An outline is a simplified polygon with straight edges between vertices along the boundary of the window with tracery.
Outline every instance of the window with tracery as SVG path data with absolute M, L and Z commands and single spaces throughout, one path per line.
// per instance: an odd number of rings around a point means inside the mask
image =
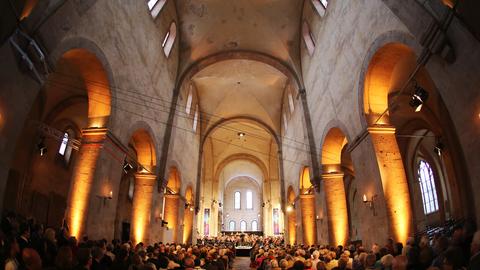
M 432 169 L 429 163 L 424 160 L 420 160 L 417 173 L 422 197 L 424 213 L 429 214 L 435 212 L 439 210 L 437 192 L 436 193 L 435 181 Z

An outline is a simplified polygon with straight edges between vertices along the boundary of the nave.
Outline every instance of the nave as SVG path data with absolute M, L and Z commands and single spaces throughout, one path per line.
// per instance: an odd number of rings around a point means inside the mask
M 480 1 L 471 0 L 160 0 L 128 1 L 94 0 L 0 0 L 0 264 L 8 269 L 52 268 L 67 269 L 134 269 L 245 268 L 263 269 L 334 269 L 480 269 L 480 196 L 480 90 Z

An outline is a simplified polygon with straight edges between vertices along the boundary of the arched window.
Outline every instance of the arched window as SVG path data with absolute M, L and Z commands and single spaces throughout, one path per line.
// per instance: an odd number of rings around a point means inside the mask
M 169 30 L 165 35 L 162 45 L 164 52 L 165 56 L 168 57 L 173 47 L 176 37 L 176 26 L 175 22 L 172 22 L 170 26 Z
M 193 131 L 196 132 L 198 119 L 198 106 L 197 104 L 196 108 L 193 121 Z
M 315 46 L 315 42 L 309 27 L 308 23 L 305 21 L 303 22 L 302 31 L 303 39 L 305 43 L 305 45 L 310 56 L 312 56 L 314 52 Z
M 251 224 L 251 231 L 258 231 L 258 222 L 255 220 L 253 220 Z
M 192 102 L 193 96 L 192 98 L 192 93 L 190 90 L 187 98 L 186 107 L 186 109 L 185 110 L 188 115 L 190 114 Z
M 253 209 L 253 195 L 251 191 L 247 191 L 246 194 L 246 208 L 249 209 Z
M 420 186 L 423 204 L 424 213 L 429 214 L 438 211 L 439 207 L 438 206 L 437 191 L 436 193 L 435 181 L 431 167 L 429 163 L 424 160 L 420 160 L 418 167 L 418 178 Z
M 167 1 L 168 0 L 148 0 L 147 4 L 152 17 L 155 18 L 157 17 L 160 12 L 163 8 Z
M 283 113 L 284 128 L 284 130 L 287 130 L 288 126 L 288 122 L 286 114 L 287 113 Z
M 320 16 L 323 16 L 325 13 L 326 7 L 327 9 L 328 1 L 326 0 L 311 0 L 311 2 L 314 7 L 314 8 Z
M 61 142 L 60 145 L 58 153 L 63 156 L 66 163 L 67 165 L 69 162 L 71 157 L 72 151 L 72 147 L 70 143 L 71 138 L 75 137 L 74 136 L 74 132 L 73 131 L 69 129 L 70 130 L 65 131 Z
M 231 231 L 235 231 L 235 224 L 236 226 L 235 221 L 230 221 L 229 224 L 229 230 Z
M 247 230 L 247 225 L 246 221 L 242 220 L 240 223 L 240 230 L 243 232 Z
M 234 193 L 234 209 L 238 210 L 239 209 L 241 208 L 241 193 L 238 191 Z
M 294 102 L 293 97 L 291 93 L 288 94 L 288 99 L 290 111 L 291 114 L 293 114 L 295 108 L 294 106 Z

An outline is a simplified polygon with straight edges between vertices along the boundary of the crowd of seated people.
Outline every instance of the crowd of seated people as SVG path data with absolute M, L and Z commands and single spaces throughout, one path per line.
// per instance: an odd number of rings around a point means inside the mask
M 354 270 L 385 269 L 400 270 L 415 269 L 443 270 L 458 269 L 480 269 L 480 231 L 470 234 L 461 227 L 456 227 L 450 235 L 438 235 L 431 239 L 423 236 L 419 239 L 409 238 L 405 246 L 390 239 L 383 245 L 375 244 L 368 250 L 360 244 L 351 244 L 346 247 L 287 245 L 282 237 L 264 237 L 256 235 L 240 234 L 223 235 L 216 237 L 199 238 L 196 245 L 187 245 L 171 243 L 157 243 L 146 246 L 142 243 L 134 245 L 130 242 L 98 240 L 90 240 L 86 237 L 78 241 L 73 237 L 69 237 L 67 226 L 58 229 L 46 228 L 32 221 L 19 222 L 14 214 L 9 213 L 2 218 L 0 236 L 0 259 L 6 270 L 27 269 L 114 269 L 129 270 L 186 269 L 227 270 L 232 268 L 235 257 L 235 247 L 251 244 L 249 269 L 272 270 L 291 270 L 304 269 L 313 270 L 350 269 Z
M 67 227 L 56 229 L 49 228 L 45 229 L 41 224 L 37 224 L 31 220 L 24 222 L 19 222 L 14 214 L 10 213 L 2 218 L 0 237 L 1 242 L 0 253 L 1 262 L 6 270 L 27 269 L 81 269 L 104 270 L 110 269 L 115 270 L 149 270 L 180 269 L 189 270 L 194 269 L 225 270 L 231 268 L 235 255 L 234 243 L 223 242 L 219 239 L 210 239 L 203 244 L 191 245 L 185 245 L 170 243 L 157 243 L 147 246 L 142 243 L 134 245 L 129 241 L 123 243 L 117 240 L 110 241 L 104 240 L 91 240 L 85 237 L 79 241 L 73 237 L 69 237 Z

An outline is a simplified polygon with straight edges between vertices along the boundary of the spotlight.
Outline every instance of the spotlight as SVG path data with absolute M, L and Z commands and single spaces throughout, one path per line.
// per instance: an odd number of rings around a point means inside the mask
M 47 152 L 47 148 L 44 142 L 45 140 L 45 138 L 43 137 L 41 137 L 39 143 L 37 145 L 37 149 L 39 152 L 40 156 L 44 156 Z
M 237 135 L 239 138 L 242 138 L 246 136 L 247 135 L 243 132 L 238 132 Z
M 444 145 L 442 142 L 438 141 L 434 147 L 434 153 L 435 153 L 439 156 L 441 156 L 445 146 Z
M 415 89 L 414 94 L 413 94 L 409 103 L 410 106 L 415 109 L 415 112 L 419 112 L 420 111 L 427 100 L 429 96 L 428 92 L 424 89 L 418 85 L 415 85 Z
M 128 163 L 126 159 L 124 161 L 123 170 L 125 174 L 129 174 L 127 173 L 134 168 L 133 167 L 130 163 Z
M 292 204 L 291 206 L 290 204 L 286 207 L 286 211 L 288 212 L 292 212 L 293 210 Z

